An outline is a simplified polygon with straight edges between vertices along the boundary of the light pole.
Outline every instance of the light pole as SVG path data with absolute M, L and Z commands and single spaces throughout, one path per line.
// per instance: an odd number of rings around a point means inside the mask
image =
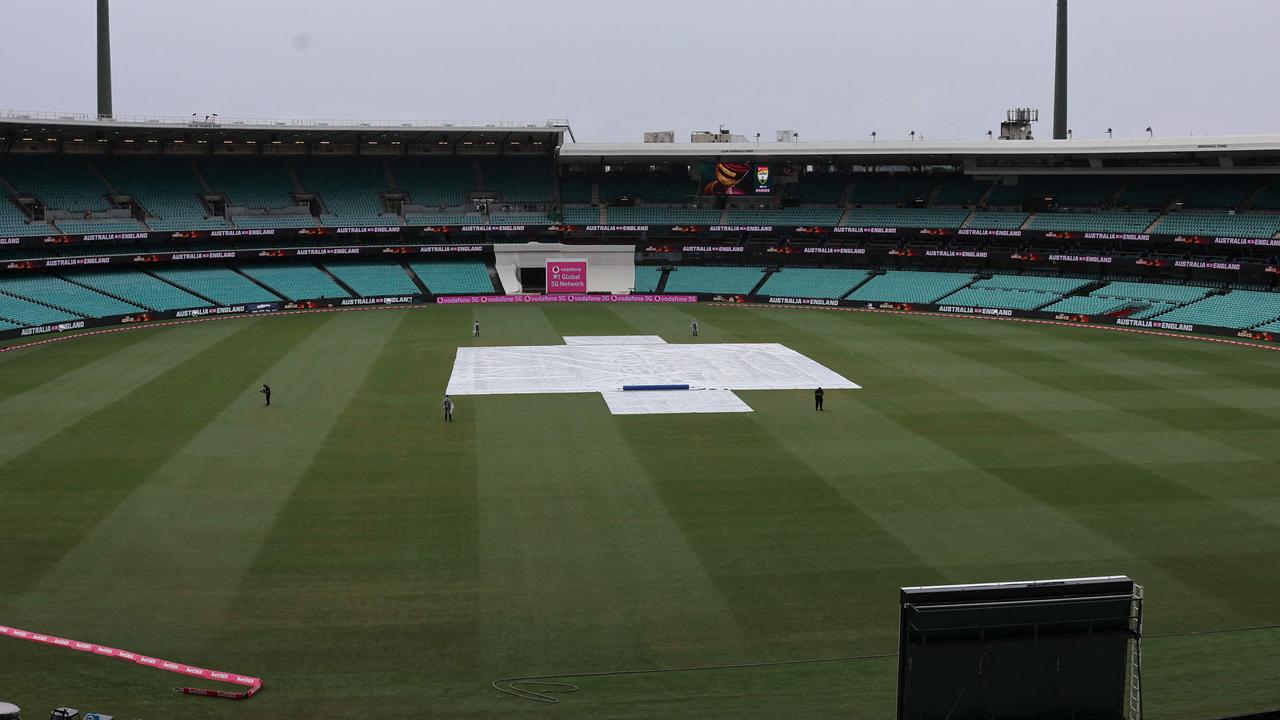
M 1055 64 L 1054 115 L 1053 139 L 1067 139 L 1068 85 L 1068 0 L 1057 0 L 1056 56 Z
M 99 118 L 111 118 L 113 113 L 112 104 L 111 73 L 110 33 L 109 24 L 109 0 L 98 0 L 97 5 L 97 114 Z

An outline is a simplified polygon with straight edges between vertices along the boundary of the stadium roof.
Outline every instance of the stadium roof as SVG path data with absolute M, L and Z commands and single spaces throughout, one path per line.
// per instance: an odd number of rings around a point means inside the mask
M 165 142 L 172 141 L 220 143 L 229 140 L 235 142 L 310 142 L 357 143 L 382 140 L 407 144 L 468 139 L 476 141 L 508 141 L 514 138 L 537 138 L 550 145 L 558 145 L 562 134 L 568 129 L 568 120 L 485 122 L 481 121 L 430 122 L 416 121 L 242 119 L 196 114 L 186 117 L 142 116 L 101 119 L 91 114 L 0 110 L 0 138 L 6 138 L 11 142 L 29 139 L 34 142 L 99 141 Z
M 1253 171 L 1280 171 L 1280 135 L 1250 136 L 1115 139 L 939 141 L 894 142 L 878 141 L 842 142 L 726 143 L 567 143 L 559 150 L 563 162 L 595 163 L 644 161 L 685 162 L 720 159 L 770 160 L 792 162 L 856 164 L 882 166 L 898 164 L 915 166 L 944 165 L 963 166 L 972 171 L 1017 167 L 1020 173 L 1040 167 L 1057 172 L 1067 167 L 1104 172 L 1110 167 L 1124 166 L 1129 173 L 1137 166 L 1148 166 L 1152 172 L 1184 171 L 1198 167 L 1207 172 Z

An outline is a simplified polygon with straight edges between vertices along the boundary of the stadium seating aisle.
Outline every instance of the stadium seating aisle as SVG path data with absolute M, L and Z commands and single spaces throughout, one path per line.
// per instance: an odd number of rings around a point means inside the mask
M 758 294 L 787 297 L 839 299 L 868 277 L 869 271 L 862 270 L 830 268 L 822 269 L 798 268 L 784 268 L 771 275 L 761 288 Z
M 341 287 L 326 273 L 313 265 L 304 263 L 286 263 L 288 264 L 244 265 L 240 267 L 242 272 L 272 289 L 290 300 L 300 300 L 330 298 L 347 298 L 352 296 Z
M 748 294 L 763 279 L 764 267 L 715 267 L 685 266 L 677 268 L 669 274 L 665 290 L 671 293 L 687 293 L 691 292 L 708 293 Z
M 115 295 L 143 307 L 159 311 L 206 307 L 211 305 L 206 301 L 144 272 L 143 271 L 97 271 L 68 274 L 68 278 L 77 282 Z
M 39 198 L 49 209 L 70 211 L 78 213 L 104 211 L 111 207 L 107 197 L 109 190 L 94 174 L 87 162 L 82 159 L 53 162 L 37 157 L 17 157 L 9 154 L 0 164 L 0 177 L 5 177 L 21 194 L 30 194 Z
M 226 220 L 220 217 L 209 217 L 206 209 L 199 198 L 204 191 L 188 160 L 165 158 L 112 158 L 94 160 L 95 164 L 120 192 L 130 194 L 148 213 L 147 225 L 154 230 L 163 231 L 186 230 L 213 230 L 227 228 Z
M 138 312 L 142 307 L 127 303 L 52 275 L 39 274 L 0 278 L 0 291 L 27 299 L 55 306 L 86 317 L 100 317 Z
M 158 268 L 154 271 L 157 276 L 225 306 L 238 304 L 279 302 L 280 298 L 233 270 L 222 267 L 169 267 Z
M 337 262 L 325 264 L 326 269 L 359 294 L 366 297 L 419 294 L 420 291 L 407 274 L 402 266 L 397 263 L 377 262 Z
M 481 262 L 436 262 L 417 261 L 409 263 L 411 268 L 431 293 L 438 295 L 488 294 L 494 292 L 494 287 L 485 264 Z
M 268 209 L 291 207 L 295 204 L 292 195 L 295 190 L 294 184 L 284 161 L 253 158 L 225 158 L 201 161 L 199 165 L 205 178 L 214 190 L 225 194 L 231 206 Z
M 388 161 L 399 188 L 407 193 L 411 203 L 429 207 L 461 207 L 466 201 L 466 195 L 475 189 L 476 183 L 471 160 L 452 158 L 408 159 Z
M 895 270 L 872 278 L 847 298 L 851 300 L 915 303 L 932 303 L 955 292 L 973 281 L 973 276 L 969 274 L 940 272 Z

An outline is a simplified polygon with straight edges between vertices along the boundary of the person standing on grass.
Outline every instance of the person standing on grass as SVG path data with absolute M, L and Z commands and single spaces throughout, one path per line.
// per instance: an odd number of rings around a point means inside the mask
M 480 324 L 478 320 L 473 320 L 473 337 L 480 337 Z
M 824 396 L 825 395 L 824 390 L 819 386 L 814 392 L 815 408 L 818 412 L 823 410 Z
M 696 319 L 691 321 L 691 333 L 693 337 L 699 337 L 699 324 Z
M 260 389 L 260 393 L 264 395 L 265 399 L 265 406 L 271 406 L 271 390 L 270 386 L 264 383 Z
M 451 398 L 446 394 L 443 401 L 444 417 L 445 422 L 452 422 L 453 420 L 452 416 L 455 405 Z

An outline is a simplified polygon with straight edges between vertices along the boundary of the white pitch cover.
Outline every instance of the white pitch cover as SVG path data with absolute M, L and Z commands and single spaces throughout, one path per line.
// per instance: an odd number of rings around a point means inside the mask
M 697 409 L 709 403 L 726 408 L 715 412 L 737 412 L 720 396 L 695 396 L 696 392 L 712 390 L 860 389 L 858 385 L 799 353 L 777 343 L 707 343 L 667 344 L 648 336 L 607 339 L 577 337 L 574 344 L 538 346 L 459 347 L 446 393 L 459 395 L 621 392 L 624 385 L 689 384 L 691 391 L 676 391 L 648 400 L 607 400 L 610 409 L 627 407 L 627 414 L 638 414 L 637 408 L 653 407 L 655 412 L 710 412 Z M 655 391 L 636 391 L 627 395 L 641 395 Z

